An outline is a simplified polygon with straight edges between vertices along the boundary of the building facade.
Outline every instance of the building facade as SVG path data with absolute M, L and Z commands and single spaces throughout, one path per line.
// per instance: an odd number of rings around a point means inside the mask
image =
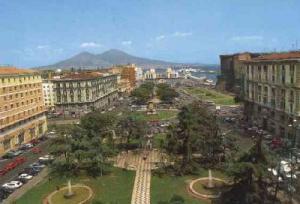
M 54 92 L 55 102 L 55 108 L 57 112 L 61 112 L 66 116 L 72 116 L 74 117 L 82 115 L 97 109 L 101 109 L 112 104 L 117 99 L 118 95 L 117 79 L 117 75 L 113 74 L 105 74 L 97 72 L 81 72 L 77 73 L 71 73 L 64 76 L 58 79 L 52 79 Z
M 244 72 L 244 84 L 243 88 L 245 103 L 245 116 L 246 120 L 267 130 L 280 137 L 295 137 L 296 133 L 299 135 L 298 133 L 300 117 L 300 52 L 290 52 L 288 53 L 277 53 L 260 56 L 244 62 L 243 70 Z
M 28 70 L 19 69 L 12 67 L 0 67 L 0 155 L 2 155 L 6 152 L 20 146 L 21 144 L 26 143 L 43 135 L 47 131 L 47 126 L 42 88 L 42 80 L 40 75 L 36 72 Z
M 48 111 L 54 110 L 55 104 L 55 99 L 54 95 L 53 84 L 51 80 L 47 79 L 46 79 L 42 81 L 43 93 L 44 98 L 44 102 L 45 106 Z
M 225 55 L 220 55 L 221 74 L 218 79 L 217 84 L 217 88 L 221 90 L 225 90 L 231 92 L 235 92 L 233 93 L 239 94 L 242 86 L 242 80 L 243 62 L 251 59 L 251 58 L 259 56 L 261 54 L 255 53 L 251 53 L 245 52 L 247 53 L 240 53 Z

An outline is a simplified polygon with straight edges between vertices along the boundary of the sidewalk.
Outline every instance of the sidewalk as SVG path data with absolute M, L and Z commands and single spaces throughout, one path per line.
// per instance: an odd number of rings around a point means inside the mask
M 21 197 L 28 191 L 39 183 L 47 177 L 48 173 L 48 169 L 46 168 L 42 170 L 37 176 L 33 177 L 33 179 L 29 181 L 20 188 L 13 192 L 8 198 L 3 201 L 3 204 L 10 204 L 15 202 L 13 201 L 15 201 Z M 33 201 L 32 203 L 34 203 Z

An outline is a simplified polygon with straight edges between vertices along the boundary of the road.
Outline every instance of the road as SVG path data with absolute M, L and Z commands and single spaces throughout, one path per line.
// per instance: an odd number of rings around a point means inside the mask
M 26 158 L 26 162 L 18 166 L 14 169 L 10 171 L 3 176 L 0 176 L 0 185 L 4 185 L 3 184 L 12 180 L 16 178 L 23 169 L 28 166 L 32 163 L 36 162 L 40 156 L 47 154 L 47 150 L 49 149 L 49 140 L 45 140 L 47 141 L 43 141 L 36 146 L 37 147 L 39 147 L 42 151 L 41 153 L 37 154 L 32 153 L 30 150 L 26 152 L 19 156 L 23 156 Z M 4 160 L 0 161 L 0 169 L 1 169 L 8 163 L 14 160 L 12 159 L 6 159 L 8 160 Z

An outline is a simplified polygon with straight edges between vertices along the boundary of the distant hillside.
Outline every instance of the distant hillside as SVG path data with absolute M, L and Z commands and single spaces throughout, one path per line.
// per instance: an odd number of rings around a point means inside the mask
M 56 63 L 51 65 L 40 67 L 36 67 L 43 69 L 57 69 L 55 68 L 68 69 L 73 67 L 76 68 L 81 68 L 85 69 L 96 68 L 104 68 L 109 67 L 113 65 L 135 64 L 138 66 L 145 68 L 149 68 L 154 66 L 156 67 L 165 68 L 169 66 L 175 66 L 181 64 L 158 60 L 154 60 L 145 58 L 138 57 L 130 55 L 122 51 L 113 49 L 107 51 L 100 54 L 94 54 L 87 52 L 83 52 L 76 55 L 70 58 Z

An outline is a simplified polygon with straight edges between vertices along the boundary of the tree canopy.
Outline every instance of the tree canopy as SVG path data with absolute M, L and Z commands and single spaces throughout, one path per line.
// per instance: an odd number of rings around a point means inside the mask
M 165 147 L 168 153 L 175 155 L 181 155 L 182 159 L 178 160 L 179 167 L 180 173 L 192 173 L 194 169 L 199 165 L 196 164 L 203 163 L 212 165 L 219 161 L 220 152 L 222 154 L 224 150 L 222 142 L 222 138 L 219 133 L 219 129 L 216 121 L 216 117 L 208 112 L 206 108 L 200 103 L 194 103 L 183 107 L 178 115 L 179 122 L 178 125 L 174 125 L 167 136 L 167 141 Z M 193 155 L 200 155 L 200 159 L 196 159 Z
M 166 103 L 170 103 L 172 102 L 174 98 L 178 96 L 178 93 L 174 90 L 176 89 L 171 88 L 170 85 L 166 84 L 158 84 L 157 87 L 157 92 L 156 90 L 157 95 L 160 99 L 162 102 Z
M 153 95 L 154 85 L 153 83 L 148 82 L 141 85 L 141 86 L 132 91 L 131 96 L 134 97 L 136 103 L 139 104 L 146 104 L 149 99 L 151 99 L 152 95 Z

